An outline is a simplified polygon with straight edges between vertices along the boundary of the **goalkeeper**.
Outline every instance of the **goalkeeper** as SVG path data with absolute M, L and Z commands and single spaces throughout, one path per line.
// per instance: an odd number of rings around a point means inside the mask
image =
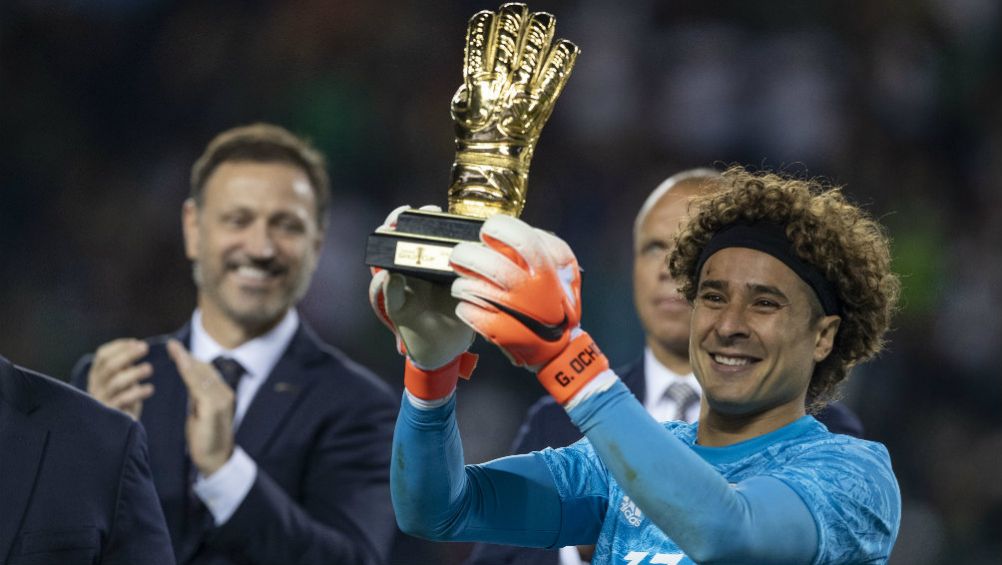
M 619 380 L 595 343 L 581 328 L 580 270 L 567 244 L 512 217 L 494 216 L 483 225 L 480 243 L 459 244 L 450 263 L 461 276 L 448 289 L 383 271 L 374 275 L 369 299 L 406 354 L 405 393 L 394 437 L 391 488 L 398 524 L 408 533 L 436 540 L 479 541 L 539 547 L 596 544 L 593 563 L 642 565 L 704 563 L 779 564 L 885 564 L 900 525 L 900 496 L 887 451 L 881 444 L 830 433 L 806 412 L 821 407 L 852 366 L 880 351 L 900 285 L 890 270 L 889 245 L 881 227 L 834 189 L 816 183 L 732 168 L 723 177 L 724 189 L 694 201 L 691 217 L 666 261 L 693 308 L 689 357 L 704 393 L 698 423 L 657 423 Z M 466 351 L 474 336 L 470 328 L 499 346 L 515 364 L 529 369 L 564 408 L 586 437 L 574 445 L 465 466 L 455 414 L 457 377 L 468 376 L 476 360 Z

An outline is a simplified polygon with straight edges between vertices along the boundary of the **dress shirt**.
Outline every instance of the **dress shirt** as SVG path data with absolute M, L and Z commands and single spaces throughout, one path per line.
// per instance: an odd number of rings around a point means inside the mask
M 235 359 L 247 371 L 240 380 L 235 392 L 236 400 L 233 429 L 235 433 L 256 394 L 286 350 L 294 335 L 299 324 L 299 318 L 295 309 L 290 309 L 279 323 L 272 330 L 233 349 L 227 349 L 218 344 L 204 329 L 200 310 L 196 309 L 192 317 L 191 354 L 197 360 L 208 363 L 220 355 Z M 224 524 L 233 514 L 242 502 L 256 480 L 257 465 L 240 446 L 235 446 L 233 454 L 225 464 L 208 478 L 198 474 L 193 490 L 210 511 L 217 526 Z
M 667 421 L 673 419 L 678 408 L 673 400 L 665 394 L 669 386 L 676 382 L 681 382 L 690 386 L 697 395 L 701 395 L 701 387 L 692 373 L 685 375 L 680 375 L 672 371 L 660 363 L 655 357 L 650 348 L 645 348 L 644 359 L 644 367 L 646 386 L 646 396 L 643 400 L 644 408 L 659 422 Z M 686 410 L 685 421 L 691 422 L 699 418 L 699 402 Z

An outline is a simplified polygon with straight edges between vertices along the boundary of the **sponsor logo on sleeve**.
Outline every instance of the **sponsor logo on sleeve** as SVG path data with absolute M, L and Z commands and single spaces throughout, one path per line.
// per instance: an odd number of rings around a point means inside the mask
M 641 511 L 629 497 L 624 495 L 620 505 L 620 511 L 625 519 L 631 526 L 638 527 L 643 519 L 643 516 Z

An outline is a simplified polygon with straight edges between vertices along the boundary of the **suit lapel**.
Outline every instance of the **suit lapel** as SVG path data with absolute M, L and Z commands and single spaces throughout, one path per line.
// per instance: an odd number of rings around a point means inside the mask
M 24 379 L 5 359 L 0 358 L 0 499 L 2 506 L 0 513 L 0 561 L 5 562 L 19 528 L 33 490 L 49 431 L 30 424 L 30 414 L 37 406 Z
M 168 483 L 171 492 L 178 488 L 186 491 L 186 452 L 185 425 L 187 414 L 188 396 L 187 391 L 175 366 L 166 351 L 166 338 L 159 338 L 150 341 L 150 353 L 148 358 L 154 369 L 153 383 L 156 391 L 153 397 L 144 404 L 141 420 L 147 432 L 151 449 L 151 463 L 154 469 L 164 469 L 161 479 Z M 186 326 L 171 336 L 189 346 L 190 336 L 189 328 Z
M 646 401 L 646 382 L 644 366 L 644 357 L 643 356 L 628 365 L 616 371 L 620 378 L 630 391 L 643 403 Z
M 186 445 L 185 433 L 188 399 L 187 391 L 175 366 L 167 353 L 165 345 L 168 338 L 175 338 L 190 347 L 190 328 L 187 324 L 175 334 L 149 339 L 150 351 L 147 360 L 153 367 L 153 376 L 151 380 L 157 392 L 144 404 L 141 420 L 147 433 L 151 466 L 155 482 L 176 552 L 180 553 L 178 541 L 182 539 L 190 503 L 189 488 L 189 464 Z
M 281 426 L 288 412 L 295 404 L 300 396 L 306 392 L 315 376 L 308 367 L 323 356 L 318 341 L 309 328 L 302 321 L 283 355 L 254 397 L 236 433 L 236 442 L 254 459 L 262 455 L 270 439 Z

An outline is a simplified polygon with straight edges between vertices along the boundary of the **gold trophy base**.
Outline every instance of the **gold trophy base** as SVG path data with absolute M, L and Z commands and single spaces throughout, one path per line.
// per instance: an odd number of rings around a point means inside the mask
M 467 216 L 413 209 L 400 213 L 395 229 L 380 228 L 368 236 L 366 250 L 366 265 L 440 283 L 450 283 L 457 276 L 449 265 L 449 258 L 455 245 L 464 241 L 479 241 L 479 232 L 484 220 Z

